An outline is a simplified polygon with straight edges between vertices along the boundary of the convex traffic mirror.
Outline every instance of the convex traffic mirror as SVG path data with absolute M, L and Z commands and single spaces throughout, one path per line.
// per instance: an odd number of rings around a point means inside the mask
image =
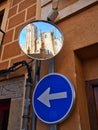
M 39 20 L 41 21 L 34 21 L 30 23 L 23 27 L 20 33 L 19 38 L 19 43 L 20 47 L 25 54 L 29 57 L 33 59 L 40 60 L 44 60 L 52 58 L 59 53 L 63 45 L 63 43 L 64 39 L 62 34 L 58 27 L 55 27 L 57 26 L 51 23 L 52 22 L 45 21 Z

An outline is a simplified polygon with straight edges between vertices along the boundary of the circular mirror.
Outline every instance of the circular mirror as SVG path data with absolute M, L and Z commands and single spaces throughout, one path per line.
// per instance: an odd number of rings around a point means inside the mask
M 40 60 L 44 60 L 52 58 L 56 55 L 58 54 L 61 49 L 63 45 L 63 36 L 59 29 L 53 24 L 49 22 L 40 20 L 41 21 L 34 21 L 31 23 L 30 23 L 23 27 L 23 28 L 20 33 L 19 38 L 19 43 L 20 47 L 25 54 L 29 57 L 33 59 Z

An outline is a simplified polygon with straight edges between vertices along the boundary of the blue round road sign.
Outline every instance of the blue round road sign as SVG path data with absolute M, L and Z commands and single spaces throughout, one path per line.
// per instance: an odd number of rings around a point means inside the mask
M 75 96 L 75 92 L 73 86 L 69 80 L 64 76 L 60 74 L 56 73 L 51 73 L 42 78 L 36 86 L 34 90 L 33 99 L 33 105 L 34 111 L 38 118 L 42 121 L 48 124 L 52 124 L 57 123 L 61 121 L 66 118 L 69 114 L 72 108 L 74 102 Z

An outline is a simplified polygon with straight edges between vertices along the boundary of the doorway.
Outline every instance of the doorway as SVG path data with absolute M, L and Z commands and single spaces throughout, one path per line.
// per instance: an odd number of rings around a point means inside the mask
M 86 92 L 87 98 L 88 108 L 89 116 L 90 126 L 91 130 L 98 130 L 98 79 L 94 80 L 86 81 Z
M 0 130 L 7 130 L 8 122 L 9 115 L 10 105 L 11 99 L 0 99 Z

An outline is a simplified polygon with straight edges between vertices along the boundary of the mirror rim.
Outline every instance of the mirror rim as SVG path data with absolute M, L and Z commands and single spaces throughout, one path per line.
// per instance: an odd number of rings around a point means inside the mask
M 21 50 L 25 55 L 32 59 L 37 60 L 44 60 L 42 61 L 47 60 L 54 58 L 61 50 L 64 44 L 64 37 L 61 31 L 56 25 L 57 24 L 52 23 L 51 21 L 41 20 L 36 20 L 29 22 L 23 25 L 19 33 L 18 39 L 18 43 Z M 33 57 L 25 53 L 22 48 L 20 44 L 22 43 L 19 43 L 20 36 L 22 31 L 27 25 L 35 23 L 36 22 L 41 22 L 49 24 L 53 26 L 60 32 L 61 36 L 63 43 L 62 41 L 62 46 L 58 52 L 58 53 L 53 56 L 52 56 L 48 58 L 39 58 Z

